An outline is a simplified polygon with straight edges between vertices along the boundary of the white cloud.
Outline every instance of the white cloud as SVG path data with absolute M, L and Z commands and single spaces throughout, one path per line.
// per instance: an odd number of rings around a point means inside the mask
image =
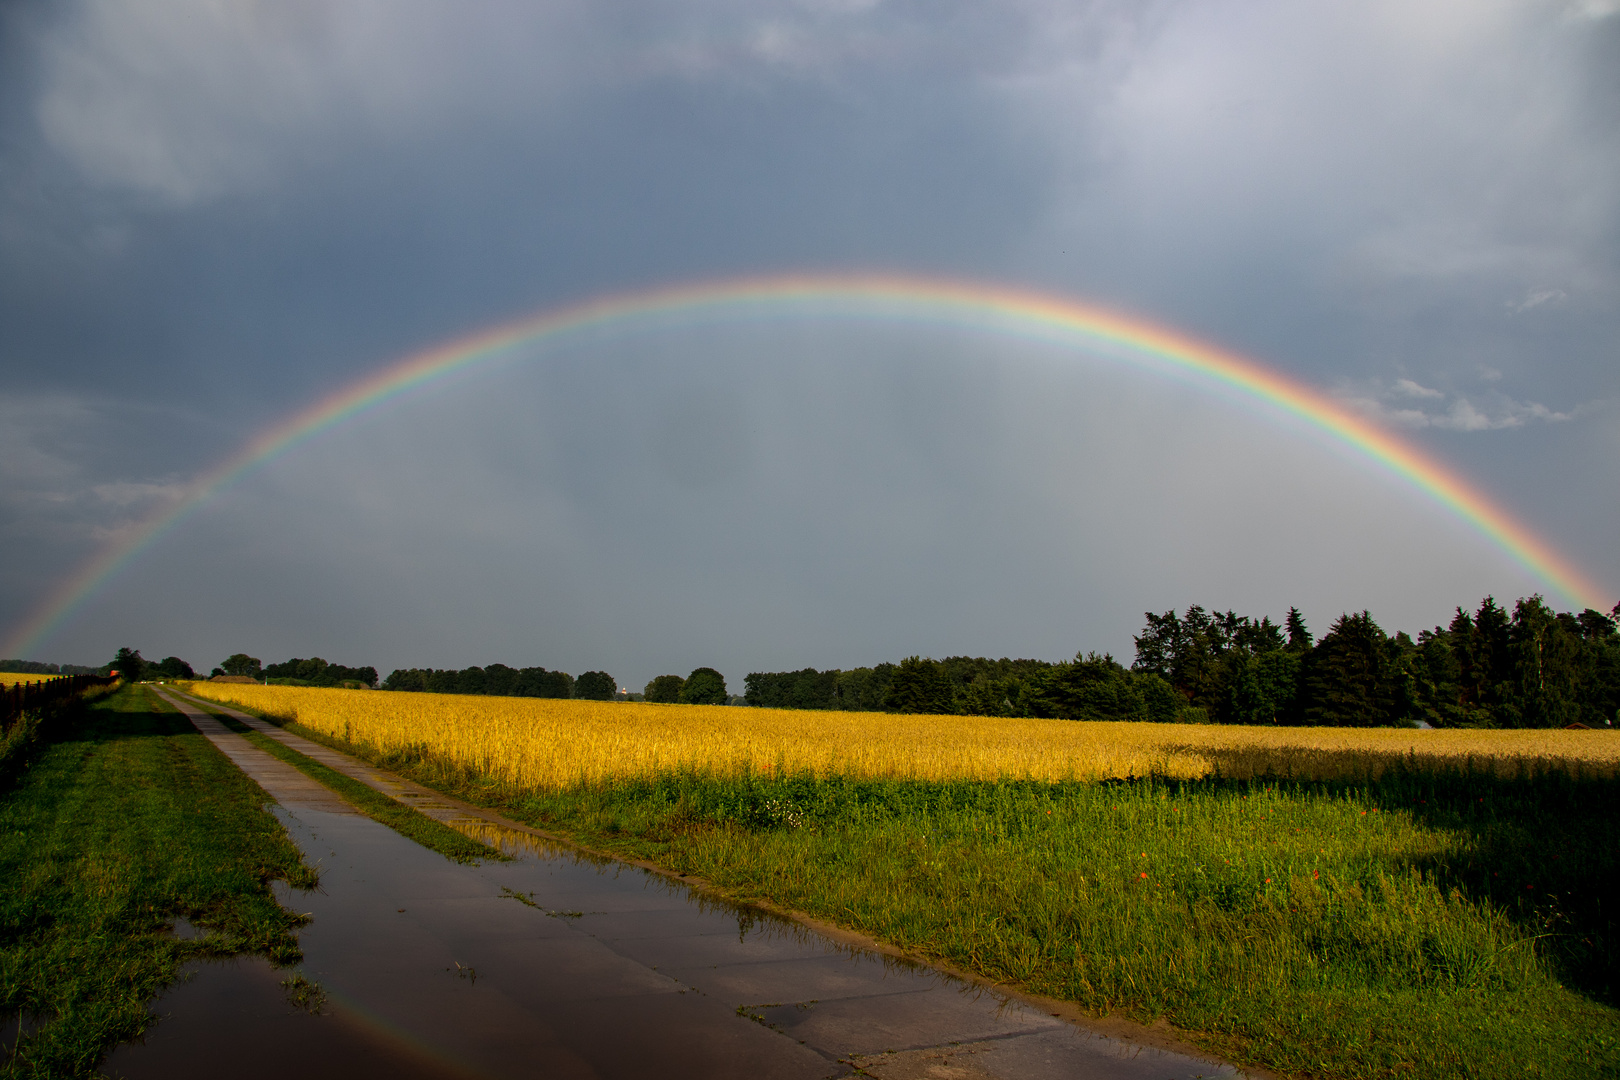
M 1441 391 L 1425 387 L 1408 378 L 1399 378 L 1394 385 L 1394 392 L 1409 397 L 1432 399 L 1444 398 L 1445 394 Z
M 1510 301 L 1505 305 L 1509 311 L 1518 314 L 1546 305 L 1558 305 L 1566 302 L 1569 298 L 1567 293 L 1559 289 L 1537 289 L 1530 292 L 1518 301 Z
M 1376 385 L 1355 390 L 1341 390 L 1339 397 L 1345 404 L 1386 425 L 1410 429 L 1432 429 L 1459 432 L 1473 432 L 1518 428 L 1534 422 L 1562 423 L 1573 420 L 1586 409 L 1579 407 L 1566 411 L 1557 411 L 1535 401 L 1518 401 L 1494 390 L 1486 390 L 1482 406 L 1473 398 L 1425 387 L 1408 378 L 1399 378 L 1388 386 Z M 1412 399 L 1434 404 L 1415 408 Z

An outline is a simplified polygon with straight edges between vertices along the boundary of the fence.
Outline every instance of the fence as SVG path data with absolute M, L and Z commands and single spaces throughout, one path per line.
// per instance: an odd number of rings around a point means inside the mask
M 9 727 L 16 717 L 22 713 L 77 694 L 91 687 L 107 685 L 115 681 L 117 676 L 83 675 L 52 677 L 39 682 L 21 683 L 0 689 L 0 729 Z

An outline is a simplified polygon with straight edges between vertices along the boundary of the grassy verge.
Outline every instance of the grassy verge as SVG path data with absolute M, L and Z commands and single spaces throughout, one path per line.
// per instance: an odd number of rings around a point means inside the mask
M 44 733 L 28 764 L 0 796 L 0 1009 L 31 1018 L 0 1076 L 91 1076 L 102 1055 L 116 1042 L 137 1036 L 148 1024 L 147 1005 L 189 959 L 254 952 L 288 964 L 300 958 L 293 932 L 301 918 L 277 904 L 269 885 L 276 880 L 311 889 L 317 879 L 266 807 L 266 795 L 185 721 L 143 687 L 125 687 Z M 200 940 L 178 941 L 167 930 L 177 915 L 213 931 Z
M 1317 1077 L 1620 1076 L 1620 1010 L 1616 1009 L 1615 897 L 1620 894 L 1620 785 L 1552 776 L 1505 781 L 1477 775 L 1396 773 L 1358 783 L 1169 782 L 1152 780 L 1100 784 L 940 783 L 675 775 L 542 794 L 515 792 L 420 756 L 373 756 L 374 761 L 442 790 L 588 844 L 701 876 L 735 897 L 769 900 L 1038 993 L 1146 1021 L 1164 1017 L 1210 1050 L 1242 1063 Z
M 440 822 L 257 731 L 224 714 L 209 709 L 210 713 L 232 730 L 243 735 L 253 744 L 337 793 L 362 813 L 425 847 L 459 863 L 474 863 L 484 860 L 509 861 L 509 856 Z M 209 708 L 206 702 L 193 699 L 200 707 Z

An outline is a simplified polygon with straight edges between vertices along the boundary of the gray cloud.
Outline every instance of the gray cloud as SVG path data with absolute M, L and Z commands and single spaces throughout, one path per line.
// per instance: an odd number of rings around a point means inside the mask
M 411 351 L 524 311 L 653 282 L 793 269 L 892 269 L 1020 283 L 1091 298 L 1203 336 L 1324 388 L 1435 453 L 1564 544 L 1612 589 L 1620 579 L 1614 548 L 1613 402 L 1620 398 L 1620 15 L 1601 3 L 1412 4 L 713 2 L 673 5 L 185 2 L 146 6 L 91 1 L 8 8 L 0 35 L 0 349 L 10 381 L 0 410 L 1 622 L 11 623 L 71 567 L 264 425 Z M 88 659 L 148 632 L 201 663 L 219 643 L 380 663 L 464 663 L 498 658 L 611 668 L 628 679 L 713 661 L 736 667 L 861 662 L 918 651 L 1124 651 L 1142 610 L 1198 601 L 1276 613 L 1298 601 L 1319 621 L 1367 605 L 1398 626 L 1438 620 L 1451 605 L 1538 586 L 1458 525 L 1268 416 L 1213 406 L 1205 393 L 1015 347 L 901 328 L 859 333 L 773 324 L 757 331 L 674 332 L 439 390 L 348 427 L 209 503 L 47 645 L 54 659 Z

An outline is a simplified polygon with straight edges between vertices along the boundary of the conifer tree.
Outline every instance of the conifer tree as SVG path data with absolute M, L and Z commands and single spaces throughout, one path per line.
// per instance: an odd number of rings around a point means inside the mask
M 1293 652 L 1308 653 L 1315 644 L 1301 612 L 1297 607 L 1291 606 L 1285 620 L 1285 629 L 1287 636 L 1286 648 Z
M 1343 614 L 1311 652 L 1305 679 L 1308 703 L 1305 713 L 1306 722 L 1315 725 L 1354 726 L 1359 727 L 1386 726 L 1405 720 L 1396 714 L 1393 682 L 1387 656 L 1387 636 L 1366 610 L 1358 614 Z

